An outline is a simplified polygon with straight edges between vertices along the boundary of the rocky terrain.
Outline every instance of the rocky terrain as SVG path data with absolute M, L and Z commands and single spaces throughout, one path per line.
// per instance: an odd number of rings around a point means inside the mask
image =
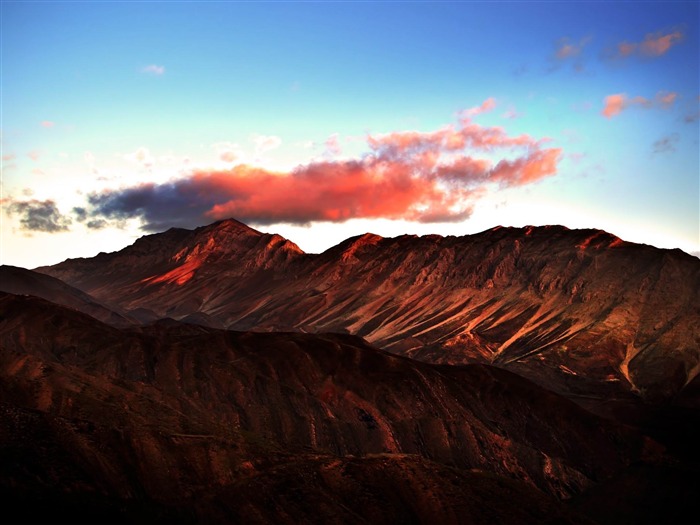
M 435 523 L 693 523 L 700 476 L 697 442 L 700 437 L 700 260 L 679 251 L 627 243 L 605 232 L 557 227 L 497 228 L 466 237 L 408 236 L 385 238 L 369 234 L 347 240 L 321 254 L 305 254 L 291 242 L 228 219 L 194 230 L 175 229 L 143 237 L 122 251 L 31 270 L 0 266 L 0 500 L 8 523 Z
M 600 230 L 569 230 L 563 227 L 497 228 L 465 237 L 413 236 L 386 238 L 368 234 L 345 241 L 319 255 L 304 254 L 296 245 L 276 235 L 262 234 L 232 219 L 190 231 L 178 229 L 144 237 L 122 251 L 37 269 L 147 321 L 166 316 L 214 327 L 248 330 L 351 333 L 390 352 L 433 363 L 460 364 L 479 362 L 506 368 L 566 395 L 583 398 L 638 397 L 662 403 L 681 395 L 700 371 L 700 260 L 678 250 L 666 250 L 626 242 Z
M 0 298 L 0 492 L 9 522 L 94 522 L 397 523 L 575 523 L 608 522 L 623 509 L 629 522 L 646 523 L 658 515 L 645 510 L 649 505 L 680 523 L 692 516 L 698 487 L 697 471 L 686 469 L 659 443 L 626 426 L 592 415 L 572 402 L 506 370 L 482 364 L 452 366 L 423 363 L 378 350 L 356 336 L 339 334 L 265 333 L 227 331 L 167 320 L 146 326 L 115 328 L 77 311 L 35 297 L 1 293 Z

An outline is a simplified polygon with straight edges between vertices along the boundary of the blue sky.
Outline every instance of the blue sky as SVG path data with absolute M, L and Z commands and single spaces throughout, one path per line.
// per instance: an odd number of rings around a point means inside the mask
M 407 233 L 471 234 L 496 225 L 561 224 L 571 227 L 598 227 L 635 242 L 700 251 L 699 127 L 700 57 L 697 2 L 38 2 L 2 1 L 2 197 L 0 262 L 28 267 L 119 249 L 141 235 L 173 226 L 196 227 L 230 214 L 260 229 L 282 233 L 308 251 L 321 251 L 348 236 L 369 231 L 384 235 Z

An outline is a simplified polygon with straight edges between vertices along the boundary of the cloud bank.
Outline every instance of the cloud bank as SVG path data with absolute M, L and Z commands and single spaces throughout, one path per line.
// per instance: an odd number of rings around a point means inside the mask
M 292 223 L 307 224 L 313 221 L 340 222 L 356 218 L 377 218 L 402 219 L 423 222 L 461 221 L 470 216 L 475 203 L 490 187 L 503 188 L 527 185 L 555 174 L 561 154 L 560 148 L 544 148 L 545 140 L 537 140 L 528 135 L 510 136 L 503 128 L 482 126 L 472 121 L 472 117 L 493 109 L 496 103 L 490 98 L 480 106 L 462 112 L 457 123 L 431 132 L 405 131 L 367 137 L 368 152 L 359 159 L 336 161 L 325 159 L 312 162 L 287 172 L 277 172 L 242 164 L 220 170 L 195 170 L 186 177 L 161 184 L 150 183 L 88 195 L 87 212 L 92 220 L 110 220 L 141 219 L 145 231 L 158 231 L 172 226 L 191 227 L 222 218 L 233 217 L 254 224 Z M 260 149 L 277 146 L 277 141 L 264 136 L 259 143 Z M 480 153 L 502 158 L 496 162 L 476 155 Z
M 280 223 L 305 224 L 315 221 L 341 222 L 358 218 L 401 219 L 420 222 L 455 222 L 469 218 L 476 202 L 488 191 L 528 185 L 556 174 L 562 150 L 547 146 L 548 139 L 536 139 L 528 135 L 510 135 L 503 128 L 484 126 L 474 122 L 473 117 L 492 110 L 497 105 L 492 98 L 479 106 L 463 111 L 455 123 L 430 132 L 408 131 L 367 135 L 367 153 L 355 159 L 334 159 L 332 154 L 283 173 L 240 163 L 224 169 L 193 170 L 183 177 L 164 183 L 147 182 L 128 187 L 88 194 L 85 205 L 72 209 L 74 220 L 89 228 L 120 227 L 129 219 L 138 219 L 144 231 L 161 231 L 173 226 L 190 228 L 231 216 L 248 223 L 262 225 Z M 66 229 L 71 218 L 61 216 L 52 201 L 13 202 L 8 212 L 19 215 L 24 228 L 52 232 Z M 269 151 L 280 144 L 279 138 L 262 136 L 256 141 L 257 152 Z M 331 136 L 324 146 L 334 155 L 340 152 L 338 136 Z M 145 164 L 148 159 L 147 151 L 138 150 L 132 159 Z M 223 160 L 236 161 L 233 155 Z

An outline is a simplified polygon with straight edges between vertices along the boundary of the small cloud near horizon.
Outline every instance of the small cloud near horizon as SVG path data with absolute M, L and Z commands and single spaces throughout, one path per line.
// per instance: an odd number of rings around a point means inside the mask
M 21 229 L 28 232 L 36 232 L 55 233 L 68 231 L 72 221 L 69 216 L 61 214 L 56 205 L 55 201 L 51 199 L 42 201 L 34 199 L 22 201 L 15 200 L 11 198 L 7 198 L 0 201 L 4 205 L 7 216 L 19 216 L 20 226 Z

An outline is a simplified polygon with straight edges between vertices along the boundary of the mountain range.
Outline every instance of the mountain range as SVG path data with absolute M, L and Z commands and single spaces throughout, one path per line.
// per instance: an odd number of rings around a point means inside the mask
M 464 237 L 359 235 L 320 254 L 307 254 L 280 235 L 264 234 L 232 219 L 192 230 L 176 229 L 143 237 L 121 251 L 30 270 L 0 266 L 0 492 L 10 522 L 481 523 L 685 523 L 697 520 L 694 502 L 700 486 L 700 463 L 696 448 L 700 418 L 700 260 L 682 252 L 629 243 L 600 230 L 570 230 L 560 226 L 493 229 Z
M 36 269 L 146 320 L 167 317 L 227 329 L 248 330 L 352 333 L 387 351 L 431 363 L 458 364 L 481 362 L 508 368 L 559 392 L 575 395 L 629 393 L 652 399 L 668 399 L 679 394 L 700 370 L 700 260 L 682 252 L 629 243 L 600 230 L 570 230 L 563 227 L 498 228 L 465 237 L 411 236 L 384 238 L 371 234 L 351 238 L 319 255 L 303 253 L 295 244 L 277 235 L 263 234 L 232 219 L 191 231 L 178 229 L 144 237 L 121 251 Z

